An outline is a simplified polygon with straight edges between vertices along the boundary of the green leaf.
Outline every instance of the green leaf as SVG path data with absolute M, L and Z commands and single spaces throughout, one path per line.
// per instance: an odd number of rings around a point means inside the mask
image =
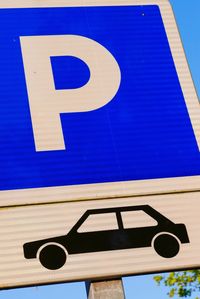
M 172 272 L 168 274 L 164 275 L 158 275 L 154 276 L 154 279 L 158 286 L 159 285 L 165 285 L 165 286 L 170 288 L 170 290 L 167 295 L 171 298 L 175 296 L 175 295 L 179 297 L 179 298 L 183 298 L 200 299 L 200 297 L 192 298 L 191 298 L 194 292 L 196 291 L 200 291 L 200 270 L 187 270 L 189 271 L 176 272 Z

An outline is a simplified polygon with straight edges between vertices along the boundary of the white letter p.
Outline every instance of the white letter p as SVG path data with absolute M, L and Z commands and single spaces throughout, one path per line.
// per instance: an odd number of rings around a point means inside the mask
M 107 49 L 95 41 L 91 39 L 75 35 L 61 35 L 55 36 L 24 36 L 20 37 L 25 73 L 31 116 L 35 143 L 36 151 L 41 151 L 60 150 L 65 149 L 64 141 L 60 118 L 60 113 L 79 112 L 91 111 L 99 108 L 110 102 L 115 95 L 120 85 L 121 76 L 119 67 L 115 59 Z M 90 79 L 84 86 L 74 89 L 56 90 L 54 86 L 54 80 L 50 60 L 50 56 L 73 56 L 82 60 L 88 65 L 90 72 Z

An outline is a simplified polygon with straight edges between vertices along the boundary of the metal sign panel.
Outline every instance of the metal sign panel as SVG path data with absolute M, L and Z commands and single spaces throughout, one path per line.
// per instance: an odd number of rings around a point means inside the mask
M 93 1 L 61 1 L 17 1 L 0 0 L 0 37 L 3 42 L 0 48 L 1 79 L 0 92 L 1 101 L 0 134 L 1 145 L 0 150 L 0 205 L 4 206 L 48 202 L 140 195 L 180 191 L 200 190 L 200 158 L 200 109 L 170 5 L 167 1 L 159 0 Z
M 199 192 L 188 193 L 113 199 L 61 203 L 5 208 L 0 210 L 0 232 L 1 236 L 0 249 L 0 262 L 1 266 L 0 277 L 0 288 L 7 288 L 15 286 L 33 285 L 49 283 L 91 279 L 102 279 L 132 274 L 166 271 L 198 267 L 200 266 L 200 257 L 199 252 L 200 248 L 199 233 L 200 228 L 199 213 Z

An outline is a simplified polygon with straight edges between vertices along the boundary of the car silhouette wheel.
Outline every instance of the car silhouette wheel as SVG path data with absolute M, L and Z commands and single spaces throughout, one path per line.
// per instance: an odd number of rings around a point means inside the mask
M 44 247 L 41 250 L 39 254 L 39 259 L 41 264 L 46 268 L 50 270 L 56 270 L 60 268 L 65 264 L 67 257 L 64 249 L 58 245 L 54 244 L 49 244 Z
M 179 241 L 178 241 L 176 237 L 172 235 L 167 233 L 163 233 L 155 237 L 154 241 L 153 242 L 153 246 L 156 252 L 161 256 L 165 258 L 171 258 L 177 255 L 180 249 Z

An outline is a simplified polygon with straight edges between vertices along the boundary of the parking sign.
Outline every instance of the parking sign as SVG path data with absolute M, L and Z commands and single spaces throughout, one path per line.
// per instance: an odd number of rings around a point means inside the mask
M 200 267 L 199 250 L 199 192 L 188 191 L 200 191 L 200 108 L 170 5 L 166 0 L 111 0 L 103 1 L 97 0 L 75 1 L 67 0 L 29 1 L 21 0 L 17 2 L 0 0 L 0 110 L 1 114 L 0 121 L 0 224 L 1 242 L 0 246 L 1 288 L 78 280 L 110 278 L 124 275 Z
M 23 1 L 12 5 L 1 1 L 1 39 L 4 41 L 0 49 L 1 65 L 1 84 L 0 88 L 1 100 L 0 137 L 2 145 L 0 149 L 0 164 L 1 168 L 0 191 L 1 205 L 94 198 L 163 192 L 197 189 L 199 184 L 200 164 L 199 146 L 200 142 L 200 110 L 198 102 L 169 4 L 165 1 L 147 1 L 141 6 L 138 1 L 133 3 L 109 2 L 105 4 L 96 1 L 87 3 L 83 7 L 79 2 L 61 1 L 57 3 L 52 2 L 32 5 Z

